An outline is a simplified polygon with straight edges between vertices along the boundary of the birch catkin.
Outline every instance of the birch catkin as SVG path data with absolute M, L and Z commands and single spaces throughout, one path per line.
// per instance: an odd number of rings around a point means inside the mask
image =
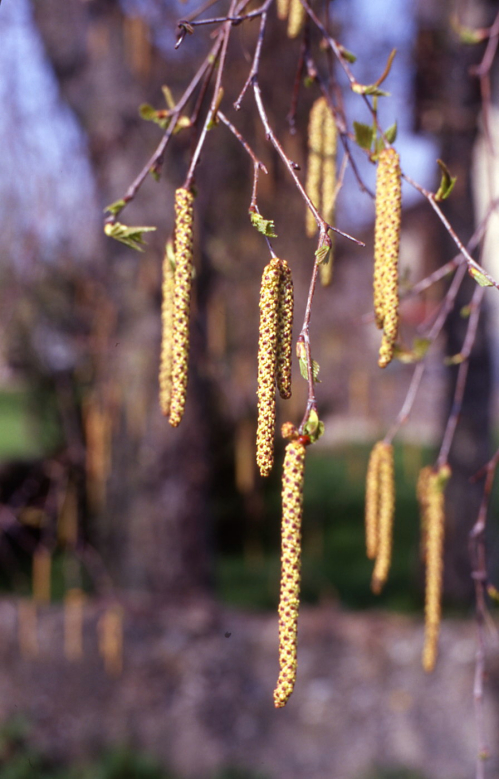
M 175 275 L 173 267 L 167 251 L 165 250 L 163 265 L 162 296 L 162 307 L 161 311 L 162 331 L 159 376 L 159 400 L 162 413 L 167 417 L 170 413 L 170 409 L 172 385 L 172 347 L 173 325 L 173 308 L 175 281 Z
M 262 277 L 259 306 L 260 310 L 259 340 L 258 351 L 258 417 L 256 450 L 256 459 L 262 477 L 269 475 L 273 465 L 274 432 L 275 428 L 275 395 L 278 341 L 279 295 L 281 273 L 281 265 L 280 260 L 273 258 L 265 268 Z
M 287 33 L 289 38 L 296 38 L 300 33 L 304 23 L 306 15 L 305 10 L 300 0 L 290 0 L 289 6 L 288 23 Z
M 383 442 L 380 447 L 379 460 L 379 498 L 378 521 L 378 533 L 375 565 L 372 577 L 371 587 L 374 593 L 379 594 L 388 577 L 391 560 L 393 522 L 395 503 L 395 494 L 393 448 L 391 445 Z
M 386 367 L 393 355 L 393 348 L 398 332 L 398 260 L 400 237 L 401 213 L 401 175 L 398 154 L 393 148 L 381 150 L 379 156 L 376 185 L 376 208 L 374 262 L 374 308 L 376 325 L 384 331 L 385 338 L 383 339 L 379 362 L 380 367 Z
M 188 190 L 180 187 L 175 194 L 175 274 L 172 333 L 172 380 L 169 423 L 176 428 L 180 423 L 183 415 L 185 406 L 188 372 L 190 303 L 192 280 L 192 263 L 193 253 L 192 249 L 193 233 L 193 205 L 194 195 Z
M 301 550 L 301 529 L 305 456 L 305 446 L 298 440 L 293 440 L 287 443 L 283 469 L 282 496 L 282 519 L 281 580 L 279 610 L 279 659 L 280 671 L 274 694 L 274 704 L 276 708 L 284 707 L 293 690 L 296 678 L 297 660 L 297 624 L 299 607 Z
M 308 132 L 308 143 L 309 151 L 307 165 L 306 192 L 317 209 L 320 210 L 321 192 L 321 181 L 323 158 L 323 144 L 324 138 L 323 129 L 325 114 L 328 109 L 325 97 L 320 97 L 314 103 L 310 112 Z M 306 216 L 306 233 L 308 237 L 313 237 L 317 231 L 317 223 L 311 211 L 307 207 Z
M 294 301 L 294 292 L 291 271 L 288 264 L 285 260 L 280 260 L 279 298 L 278 319 L 277 385 L 281 398 L 288 400 L 291 396 L 292 358 L 292 336 Z
M 450 474 L 449 466 L 445 465 L 437 472 L 432 472 L 428 478 L 426 492 L 426 577 L 425 600 L 425 637 L 422 661 L 425 671 L 429 672 L 434 669 L 437 656 L 441 614 L 441 595 L 443 571 L 443 554 L 445 511 L 445 487 Z
M 288 17 L 290 2 L 290 0 L 277 0 L 277 15 L 280 20 L 284 20 Z
M 337 130 L 335 121 L 331 109 L 327 105 L 324 113 L 323 136 L 323 154 L 322 177 L 321 208 L 321 215 L 327 223 L 333 225 L 335 216 L 336 176 Z M 319 266 L 320 278 L 322 286 L 329 286 L 332 280 L 334 251 L 334 232 L 331 237 L 331 247 L 327 262 L 322 262 Z
M 373 448 L 370 455 L 367 472 L 366 481 L 365 520 L 366 551 L 368 559 L 375 559 L 378 548 L 379 514 L 380 464 L 383 442 L 377 442 Z

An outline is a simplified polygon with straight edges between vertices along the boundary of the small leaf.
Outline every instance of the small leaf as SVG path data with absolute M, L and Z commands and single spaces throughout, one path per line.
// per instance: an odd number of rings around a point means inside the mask
M 468 304 L 464 306 L 463 306 L 460 311 L 460 316 L 464 319 L 468 319 L 471 313 L 471 306 L 472 305 Z
M 315 409 L 312 409 L 309 414 L 307 421 L 304 427 L 304 431 L 306 435 L 312 436 L 316 431 L 319 424 L 319 417 Z
M 416 356 L 419 361 L 426 355 L 431 344 L 431 340 L 427 338 L 415 337 L 413 344 L 413 351 Z
M 314 360 L 312 360 L 312 369 L 313 379 L 314 383 L 320 383 L 319 375 L 320 371 L 320 365 Z
M 310 88 L 315 82 L 315 78 L 309 75 L 306 75 L 303 80 L 303 81 L 305 88 Z
M 461 364 L 465 360 L 465 356 L 461 353 L 457 353 L 457 354 L 450 356 L 444 358 L 444 365 L 448 366 Z
M 429 339 L 416 337 L 410 350 L 398 344 L 395 344 L 394 349 L 394 357 L 404 364 L 412 364 L 421 361 L 425 356 L 431 343 Z
M 276 237 L 274 220 L 269 220 L 265 219 L 258 213 L 254 211 L 249 211 L 250 219 L 253 226 L 260 232 L 267 237 L 272 238 Z
M 104 227 L 104 231 L 106 235 L 113 238 L 138 251 L 144 251 L 141 247 L 144 243 L 143 236 L 145 232 L 155 231 L 156 227 L 143 226 L 139 227 L 128 227 L 118 222 L 113 223 L 106 223 Z
M 172 111 L 175 107 L 175 101 L 174 101 L 172 93 L 170 89 L 167 85 L 163 85 L 162 90 L 167 106 Z
M 499 590 L 493 585 L 488 583 L 487 588 L 487 592 L 490 598 L 496 602 L 499 603 Z
M 451 26 L 454 31 L 459 37 L 462 44 L 473 45 L 482 42 L 487 36 L 487 31 L 483 29 L 474 29 L 460 24 L 457 16 L 453 15 L 451 18 Z
M 181 116 L 177 121 L 173 134 L 175 135 L 180 132 L 184 129 L 188 128 L 191 126 L 191 122 L 189 117 L 185 116 Z
M 438 159 L 437 161 L 442 173 L 439 189 L 435 195 L 435 199 L 437 202 L 448 198 L 452 191 L 458 177 L 451 177 L 450 171 L 442 160 Z
M 357 94 L 366 95 L 370 95 L 378 97 L 386 97 L 390 96 L 390 93 L 380 89 L 375 85 L 377 84 L 365 85 L 359 84 L 358 82 L 354 82 L 351 86 L 352 91 L 353 91 Z
M 473 278 L 476 283 L 483 287 L 489 287 L 494 286 L 493 282 L 488 279 L 482 272 L 473 267 L 469 267 L 468 270 L 469 275 Z
M 165 111 L 159 111 L 155 109 L 150 105 L 144 102 L 139 108 L 139 114 L 141 118 L 147 121 L 151 121 L 159 125 L 162 129 L 166 129 L 171 119 L 167 116 Z
M 352 64 L 356 62 L 357 58 L 357 56 L 343 46 L 339 44 L 339 49 L 341 57 L 345 59 L 347 61 Z
M 303 357 L 299 356 L 299 365 L 300 373 L 302 377 L 305 381 L 308 381 L 308 371 L 306 359 Z
M 315 255 L 317 259 L 317 264 L 327 264 L 327 257 L 331 247 L 326 244 L 324 244 L 315 251 Z
M 384 135 L 388 143 L 392 144 L 395 142 L 397 135 L 397 124 L 395 121 L 395 123 L 385 130 Z
M 126 200 L 120 199 L 107 206 L 104 210 L 104 213 L 108 212 L 116 216 L 126 205 Z
M 373 126 L 364 124 L 354 121 L 353 124 L 355 135 L 355 140 L 358 146 L 361 148 L 368 150 L 371 148 L 373 139 L 374 131 Z

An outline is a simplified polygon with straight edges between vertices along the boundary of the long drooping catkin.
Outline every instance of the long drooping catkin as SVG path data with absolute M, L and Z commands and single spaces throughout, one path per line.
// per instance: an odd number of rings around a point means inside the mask
M 280 395 L 284 399 L 289 399 L 291 395 L 292 361 L 292 335 L 294 304 L 294 295 L 292 275 L 288 264 L 285 260 L 281 260 L 280 269 L 279 296 L 278 323 L 277 381 L 277 385 Z
M 378 546 L 379 520 L 379 498 L 380 476 L 380 464 L 383 442 L 377 442 L 374 446 L 371 452 L 368 465 L 366 480 L 365 519 L 366 551 L 368 559 L 375 559 L 377 554 Z
M 322 216 L 327 223 L 333 225 L 335 214 L 336 176 L 337 130 L 333 114 L 327 105 L 325 108 L 323 129 L 323 153 L 322 176 L 321 209 Z M 334 232 L 331 236 L 332 243 L 327 262 L 323 262 L 319 266 L 321 284 L 328 287 L 332 281 L 334 252 Z
M 385 367 L 391 359 L 390 349 L 396 340 L 398 332 L 398 260 L 400 237 L 401 213 L 401 174 L 398 154 L 393 148 L 381 150 L 379 156 L 376 186 L 376 209 L 374 263 L 374 304 L 375 320 L 378 328 L 382 328 L 386 337 L 382 345 L 383 354 L 380 354 L 379 367 Z
M 443 554 L 445 511 L 445 486 L 450 475 L 450 469 L 446 464 L 436 472 L 432 472 L 428 477 L 426 492 L 426 577 L 425 600 L 425 638 L 422 661 L 424 669 L 428 672 L 432 671 L 436 662 L 441 615 L 441 595 L 443 571 Z
M 290 0 L 277 0 L 277 15 L 280 20 L 284 20 L 288 17 L 290 2 Z
M 375 564 L 372 578 L 371 587 L 374 593 L 379 594 L 387 579 L 391 561 L 393 522 L 395 502 L 394 466 L 393 455 L 393 447 L 383 442 L 380 447 L 379 452 L 379 502 L 378 525 L 378 538 Z
M 321 183 L 323 159 L 323 147 L 324 135 L 323 131 L 325 114 L 328 109 L 327 102 L 325 97 L 320 97 L 314 103 L 310 112 L 308 131 L 308 144 L 309 150 L 307 166 L 306 191 L 316 208 L 320 211 L 321 197 Z M 307 207 L 306 216 L 306 233 L 308 237 L 313 237 L 317 231 L 317 223 L 311 211 Z
M 274 456 L 275 404 L 275 395 L 278 339 L 279 293 L 281 273 L 281 261 L 274 257 L 265 268 L 262 277 L 259 306 L 260 310 L 259 342 L 258 349 L 258 419 L 256 449 L 256 458 L 259 469 L 262 476 L 268 476 L 272 468 Z
M 427 526 L 428 522 L 427 518 L 428 508 L 428 489 L 431 475 L 433 471 L 432 466 L 426 466 L 420 470 L 416 488 L 416 494 L 420 510 L 420 553 L 422 561 L 426 561 Z
M 306 17 L 306 12 L 300 0 L 290 0 L 289 9 L 287 34 L 289 38 L 296 38 L 301 31 Z
M 279 610 L 279 657 L 280 671 L 274 694 L 274 703 L 276 708 L 283 707 L 293 691 L 296 678 L 297 660 L 297 624 L 299 607 L 301 550 L 301 529 L 305 456 L 305 447 L 299 440 L 293 440 L 287 443 L 283 469 L 282 496 L 282 518 L 281 579 Z
M 175 277 L 174 269 L 166 250 L 163 263 L 162 298 L 162 307 L 161 311 L 162 329 L 159 377 L 159 400 L 162 413 L 167 417 L 170 413 L 170 408 L 172 385 L 172 372 L 173 320 Z
M 180 187 L 175 194 L 175 211 L 176 215 L 175 230 L 175 280 L 173 310 L 172 356 L 172 381 L 169 423 L 176 428 L 181 422 L 185 406 L 188 372 L 190 303 L 192 279 L 193 207 L 194 196 L 191 191 Z

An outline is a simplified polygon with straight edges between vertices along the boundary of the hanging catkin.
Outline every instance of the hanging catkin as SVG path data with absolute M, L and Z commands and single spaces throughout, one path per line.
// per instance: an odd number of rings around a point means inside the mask
M 162 282 L 162 301 L 161 316 L 162 328 L 159 379 L 159 400 L 162 413 L 167 417 L 170 413 L 170 409 L 172 385 L 172 370 L 173 320 L 175 273 L 168 251 L 165 249 L 162 271 L 163 275 Z
M 290 0 L 277 0 L 277 15 L 280 20 L 284 20 L 288 17 L 290 2 Z
M 379 594 L 387 579 L 391 561 L 393 520 L 395 504 L 395 494 L 393 449 L 392 445 L 382 442 L 379 452 L 379 488 L 378 533 L 376 559 L 372 578 L 371 587 L 374 593 Z
M 172 356 L 172 381 L 169 423 L 176 428 L 181 422 L 185 406 L 188 372 L 190 303 L 192 281 L 193 203 L 194 197 L 190 190 L 181 188 L 176 190 L 175 197 L 175 278 L 173 312 Z
M 445 511 L 445 487 L 450 475 L 450 468 L 446 464 L 437 471 L 429 474 L 426 491 L 426 510 L 425 514 L 426 534 L 426 576 L 425 599 L 425 637 L 422 661 L 424 669 L 428 672 L 433 670 L 437 658 L 438 640 L 441 617 L 441 596 L 443 569 L 443 554 Z
M 275 404 L 275 395 L 278 341 L 279 295 L 281 273 L 281 263 L 277 258 L 273 258 L 263 271 L 259 301 L 260 315 L 258 354 L 258 417 L 256 451 L 256 458 L 259 469 L 262 476 L 268 476 L 272 468 L 274 456 Z
M 282 515 L 281 580 L 279 610 L 279 659 L 280 671 L 274 694 L 274 703 L 276 708 L 283 707 L 293 691 L 296 678 L 297 660 L 297 624 L 299 607 L 301 550 L 301 529 L 305 456 L 305 446 L 298 440 L 293 440 L 287 443 L 283 468 L 282 495 Z
M 300 33 L 305 21 L 306 13 L 304 8 L 300 0 L 290 0 L 289 5 L 287 34 L 289 38 L 296 38 Z
M 428 488 L 433 470 L 431 466 L 426 466 L 420 470 L 417 483 L 416 494 L 420 510 L 420 553 L 422 561 L 426 562 L 427 525 L 428 501 Z
M 325 113 L 328 109 L 327 102 L 325 97 L 320 97 L 314 103 L 310 111 L 308 133 L 308 146 L 309 150 L 307 165 L 306 191 L 316 208 L 320 211 L 321 191 L 321 182 L 323 158 L 323 149 L 324 135 L 323 130 Z M 306 216 L 306 233 L 308 237 L 313 237 L 317 231 L 317 223 L 311 211 L 307 207 Z
M 294 301 L 293 281 L 290 268 L 286 260 L 280 260 L 280 267 L 279 297 L 278 320 L 277 373 L 277 385 L 281 398 L 286 399 L 291 398 L 292 355 L 292 336 Z
M 396 340 L 398 331 L 398 261 L 401 219 L 401 176 L 398 153 L 393 149 L 389 148 L 381 151 L 379 155 L 376 185 L 376 208 L 374 262 L 374 308 L 376 325 L 383 330 L 385 335 L 380 352 L 379 365 L 384 368 L 393 357 L 393 346 Z
M 383 442 L 377 442 L 372 449 L 369 460 L 366 479 L 365 520 L 366 550 L 368 559 L 375 559 L 378 548 L 379 516 L 379 497 L 380 475 L 380 462 L 383 445 L 384 446 Z
M 337 130 L 335 120 L 330 108 L 326 104 L 326 109 L 324 113 L 323 136 L 322 190 L 321 195 L 321 215 L 328 224 L 334 225 L 335 211 L 336 183 Z M 319 266 L 320 278 L 322 286 L 329 286 L 332 280 L 334 253 L 334 232 L 331 237 L 331 248 L 329 252 L 327 262 L 322 262 Z

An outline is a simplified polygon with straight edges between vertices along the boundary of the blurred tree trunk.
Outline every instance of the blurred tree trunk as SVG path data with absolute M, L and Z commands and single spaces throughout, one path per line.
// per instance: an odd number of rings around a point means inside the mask
M 201 298 L 196 301 L 191 350 L 191 366 L 186 414 L 179 430 L 173 430 L 159 412 L 157 392 L 160 328 L 160 271 L 164 241 L 172 230 L 173 188 L 170 169 L 159 184 L 148 180 L 136 201 L 123 216 L 126 223 L 159 225 L 144 254 L 139 255 L 102 236 L 102 253 L 87 270 L 92 293 L 103 302 L 96 304 L 96 332 L 107 308 L 114 314 L 95 355 L 95 390 L 113 420 L 112 466 L 104 497 L 95 499 L 93 536 L 116 583 L 176 597 L 204 590 L 211 582 L 212 558 L 210 544 L 209 488 L 212 465 L 209 449 L 210 420 L 209 403 L 210 389 L 202 374 L 204 304 Z M 140 103 L 157 100 L 166 64 L 150 43 L 146 23 L 125 17 L 117 0 L 64 0 L 46 0 L 34 4 L 36 20 L 64 98 L 76 114 L 88 138 L 89 151 L 103 207 L 122 196 L 159 141 L 158 128 L 144 123 L 137 114 Z
M 448 3 L 437 6 L 422 3 L 416 66 L 417 115 L 420 129 L 436 131 L 441 143 L 441 157 L 457 180 L 452 196 L 441 206 L 464 244 L 470 240 L 476 226 L 472 187 L 472 161 L 481 107 L 479 81 L 470 74 L 470 68 L 479 62 L 483 53 L 483 46 L 466 46 L 461 43 L 449 23 L 455 4 Z M 482 483 L 470 484 L 470 477 L 480 469 L 490 457 L 491 437 L 491 346 L 487 326 L 487 297 L 482 305 L 476 340 L 470 358 L 467 382 L 460 416 L 449 457 L 453 477 L 446 492 L 446 538 L 445 589 L 449 598 L 460 601 L 471 599 L 473 592 L 469 551 L 469 532 L 476 519 L 483 489 Z M 468 323 L 460 314 L 462 307 L 470 303 L 476 284 L 466 276 L 446 325 L 446 354 L 451 356 L 461 352 Z M 459 366 L 451 366 L 449 370 L 448 392 L 443 421 L 445 427 L 452 406 Z M 473 20 L 461 19 L 464 24 L 485 26 L 491 19 L 486 2 L 475 4 Z M 441 264 L 457 254 L 457 248 L 448 232 L 441 227 Z

